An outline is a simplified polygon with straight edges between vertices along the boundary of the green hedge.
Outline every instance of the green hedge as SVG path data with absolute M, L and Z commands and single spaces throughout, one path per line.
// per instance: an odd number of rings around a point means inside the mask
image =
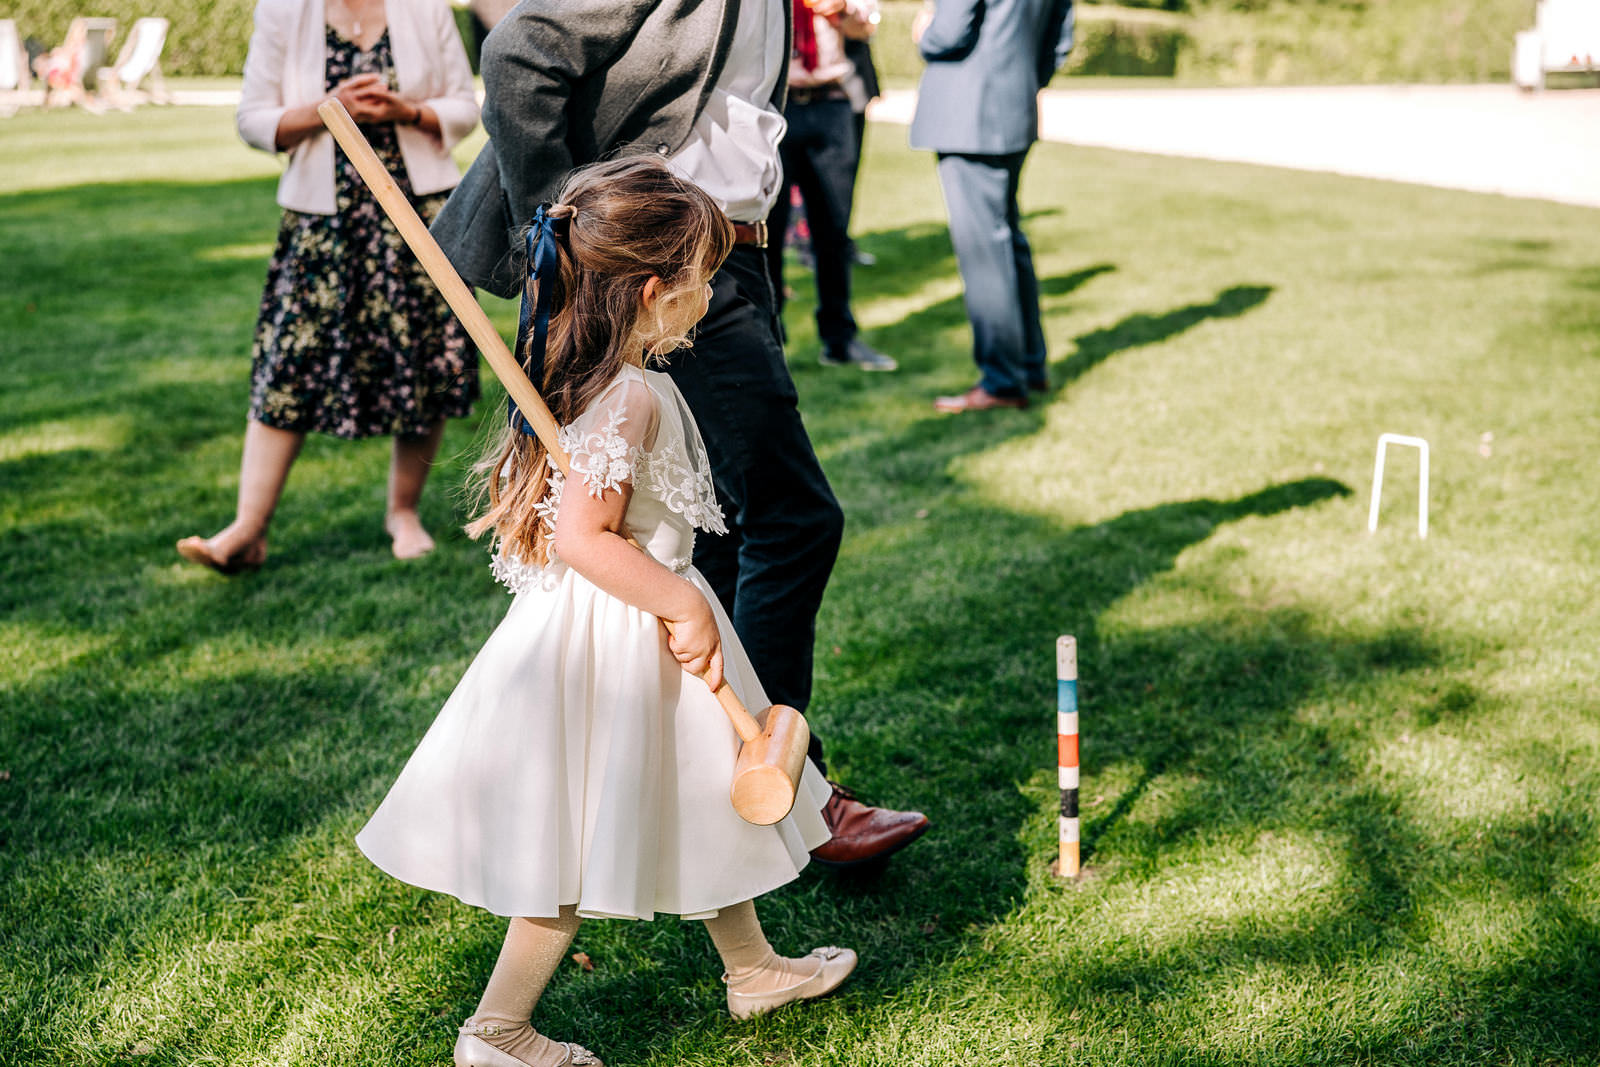
M 1185 18 L 1161 11 L 1100 5 L 1078 7 L 1075 44 L 1064 73 L 1068 75 L 1135 75 L 1170 76 L 1176 73 L 1180 54 L 1188 43 Z M 873 53 L 881 75 L 889 85 L 908 85 L 919 77 L 924 65 L 909 37 L 912 21 L 921 4 L 918 0 L 884 0 L 880 27 L 873 39 Z
M 1077 41 L 1066 74 L 1175 76 L 1199 84 L 1493 81 L 1507 78 L 1513 33 L 1532 24 L 1531 0 L 1126 0 L 1133 6 L 1079 5 Z M 241 71 L 250 33 L 253 0 L 23 0 L 10 0 L 3 14 L 16 20 L 21 34 L 52 46 L 60 42 L 73 14 L 111 15 L 121 23 L 112 54 L 135 18 L 156 14 L 172 21 L 162 67 L 168 75 L 229 75 Z M 873 47 L 881 70 L 889 84 L 911 85 L 923 66 L 908 35 L 919 0 L 883 0 L 883 21 Z M 1174 14 L 1157 8 L 1186 8 L 1189 14 Z
M 1230 0 L 1195 10 L 1189 35 L 1193 45 L 1180 58 L 1178 75 L 1189 80 L 1236 85 L 1327 83 L 1393 83 L 1508 82 L 1514 34 L 1533 25 L 1532 0 L 1344 0 L 1340 3 L 1278 0 Z
M 1076 75 L 1119 76 L 1173 76 L 1177 71 L 1180 54 L 1188 45 L 1187 20 L 1160 11 L 1108 6 L 1086 6 L 1078 9 L 1073 47 L 1067 63 L 1058 77 Z
M 1215 85 L 1490 82 L 1507 80 L 1514 33 L 1532 25 L 1531 0 L 1186 0 L 1187 13 L 1079 4 L 1077 42 L 1063 75 L 1165 75 L 1190 84 Z M 919 76 L 923 65 L 908 37 L 918 0 L 885 0 L 883 22 L 873 44 L 881 72 L 891 85 L 910 85 Z M 1178 6 L 1178 0 L 1132 0 L 1148 8 Z
M 163 73 L 175 76 L 212 76 L 241 74 L 252 28 L 255 0 L 94 0 L 85 6 L 64 4 L 57 0 L 10 0 L 3 14 L 16 20 L 20 36 L 35 38 L 49 48 L 60 43 L 74 15 L 108 16 L 118 19 L 118 31 L 112 43 L 112 58 L 121 47 L 127 31 L 138 17 L 166 17 L 171 24 L 162 60 Z M 476 52 L 470 27 L 470 15 L 463 9 L 456 9 L 456 18 L 475 70 Z

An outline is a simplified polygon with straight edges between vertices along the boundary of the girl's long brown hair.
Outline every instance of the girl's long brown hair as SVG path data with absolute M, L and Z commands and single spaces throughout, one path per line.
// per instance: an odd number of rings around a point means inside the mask
M 570 220 L 552 286 L 544 380 L 536 384 L 559 425 L 568 425 L 628 364 L 690 344 L 689 338 L 671 333 L 677 307 L 702 298 L 702 288 L 733 248 L 733 227 L 709 195 L 677 176 L 655 156 L 639 155 L 589 165 L 572 172 L 548 214 Z M 526 563 L 548 563 L 549 519 L 536 509 L 548 491 L 551 465 L 543 443 L 508 426 L 491 445 L 476 468 L 482 478 L 478 497 L 487 497 L 487 508 L 465 528 L 474 538 L 492 530 L 503 551 Z M 651 315 L 646 313 L 642 293 L 651 276 L 661 279 Z M 516 353 L 526 366 L 528 352 Z

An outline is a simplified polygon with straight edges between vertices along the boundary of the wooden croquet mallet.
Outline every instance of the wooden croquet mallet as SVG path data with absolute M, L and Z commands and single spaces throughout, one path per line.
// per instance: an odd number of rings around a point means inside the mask
M 476 299 L 470 287 L 465 284 L 339 100 L 330 98 L 317 108 L 320 117 L 482 353 L 563 476 L 569 475 L 570 463 L 558 440 L 560 426 Z M 773 704 L 758 717 L 752 716 L 724 678 L 714 692 L 742 742 L 729 794 L 734 810 L 747 821 L 761 826 L 776 823 L 791 811 L 806 760 L 810 736 L 807 723 L 797 708 Z

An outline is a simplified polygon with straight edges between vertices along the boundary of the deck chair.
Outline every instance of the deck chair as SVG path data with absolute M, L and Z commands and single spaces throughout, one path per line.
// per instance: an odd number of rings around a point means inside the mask
M 157 17 L 143 17 L 135 21 L 114 64 L 100 69 L 98 75 L 101 94 L 109 104 L 127 110 L 141 102 L 168 103 L 172 100 L 165 88 L 160 68 L 160 61 L 169 28 L 169 20 Z M 141 83 L 147 84 L 148 88 L 140 88 Z
M 36 61 L 36 73 L 46 81 L 45 107 L 76 104 L 92 111 L 100 110 L 93 97 L 98 88 L 99 73 L 108 58 L 111 40 L 117 25 L 115 18 L 78 17 L 73 19 L 62 44 Z
M 14 19 L 0 19 L 0 116 L 8 116 L 15 113 L 24 97 L 31 87 L 31 79 L 26 52 L 22 45 Z

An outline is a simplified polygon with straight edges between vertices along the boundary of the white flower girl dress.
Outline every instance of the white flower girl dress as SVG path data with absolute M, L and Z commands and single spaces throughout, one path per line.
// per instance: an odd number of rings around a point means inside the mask
M 808 761 L 792 814 L 772 827 L 747 824 L 732 810 L 728 792 L 740 741 L 704 682 L 685 673 L 670 654 L 658 619 L 600 590 L 553 555 L 542 569 L 497 553 L 493 573 L 516 594 L 507 614 L 475 659 L 356 842 L 373 863 L 405 882 L 445 893 L 504 916 L 546 917 L 573 903 L 581 916 L 651 918 L 658 912 L 701 919 L 791 881 L 829 834 L 820 815 L 829 787 Z M 720 603 L 691 561 L 695 528 L 725 533 L 702 440 L 680 393 L 666 374 L 629 367 L 560 435 L 575 478 L 593 495 L 632 482 L 626 528 L 651 556 L 694 584 L 709 600 L 720 631 L 727 680 L 752 713 L 770 703 Z M 563 487 L 557 475 L 541 508 L 553 519 Z

